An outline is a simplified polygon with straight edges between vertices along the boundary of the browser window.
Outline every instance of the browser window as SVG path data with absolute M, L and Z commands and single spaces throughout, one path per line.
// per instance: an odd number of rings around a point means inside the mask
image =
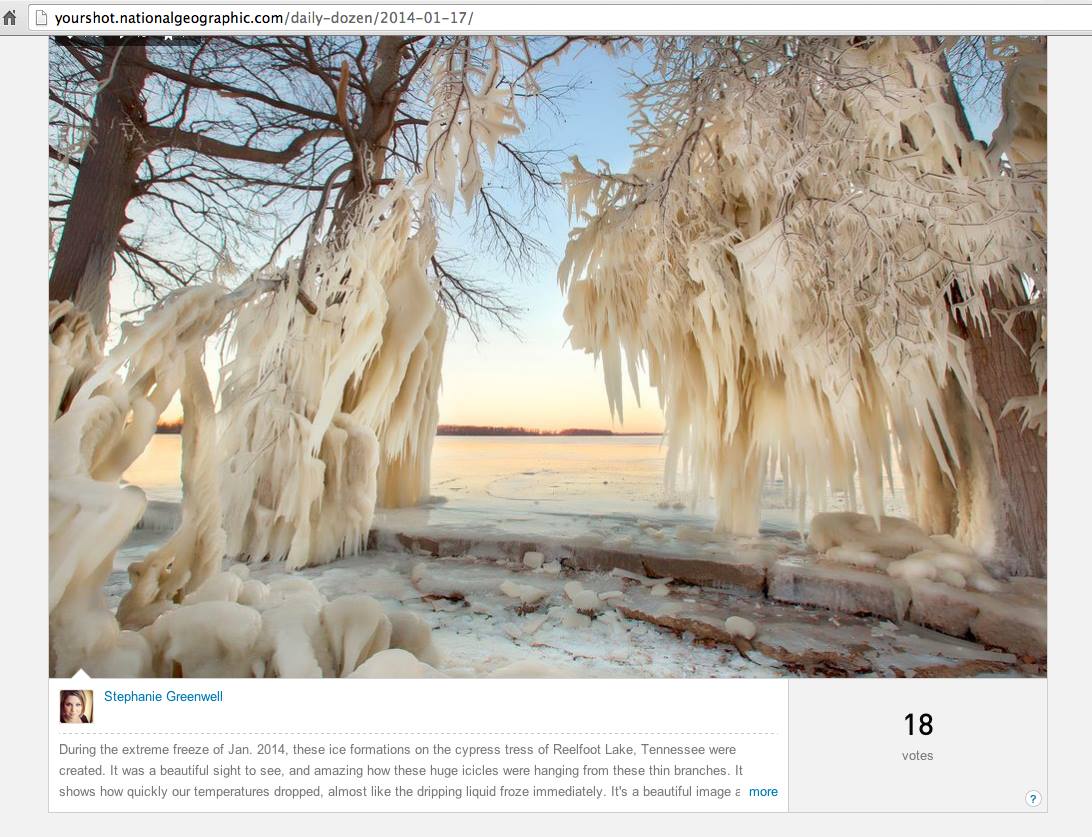
M 1088 6 L 1053 4 L 270 4 L 32 3 L 1 10 L 9 93 L 9 191 L 19 211 L 9 240 L 22 276 L 46 276 L 49 321 L 14 316 L 10 348 L 43 344 L 48 373 L 18 363 L 20 437 L 39 441 L 15 452 L 17 474 L 47 474 L 48 511 L 21 524 L 19 610 L 25 711 L 27 761 L 24 813 L 49 825 L 67 813 L 104 832 L 122 812 L 156 828 L 189 828 L 184 813 L 229 823 L 240 812 L 278 829 L 286 812 L 426 829 L 451 816 L 455 827 L 544 830 L 603 814 L 627 828 L 659 830 L 681 814 L 700 827 L 798 829 L 988 822 L 1003 832 L 1076 823 L 1066 697 L 1079 692 L 1072 631 L 1048 631 L 1048 616 L 1079 612 L 1080 455 L 1047 461 L 1048 450 L 1085 450 L 1075 393 L 1079 259 Z M 1047 216 L 1052 204 L 1061 300 L 1047 303 Z M 12 290 L 19 310 L 42 310 L 41 292 L 26 280 Z M 1062 380 L 1048 400 L 1047 311 L 1056 315 L 1052 372 Z M 28 163 L 46 142 L 46 172 Z

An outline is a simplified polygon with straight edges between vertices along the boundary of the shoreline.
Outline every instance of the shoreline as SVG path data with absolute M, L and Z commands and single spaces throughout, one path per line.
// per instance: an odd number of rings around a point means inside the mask
M 1028 578 L 1009 579 L 1011 589 L 1002 594 L 960 590 L 929 580 L 904 581 L 882 573 L 828 561 L 800 542 L 799 533 L 764 530 L 757 539 L 718 537 L 689 525 L 654 524 L 634 518 L 631 533 L 605 540 L 595 536 L 569 537 L 555 528 L 552 534 L 485 526 L 473 515 L 437 524 L 426 520 L 400 519 L 398 510 L 382 510 L 362 551 L 324 566 L 338 568 L 339 562 L 371 554 L 402 555 L 408 560 L 466 560 L 501 566 L 522 567 L 524 555 L 537 552 L 567 573 L 621 576 L 645 585 L 674 582 L 727 597 L 735 604 L 727 612 L 739 613 L 739 608 L 801 608 L 810 613 L 827 614 L 836 630 L 839 617 L 873 624 L 913 626 L 953 640 L 1013 655 L 1012 663 L 1035 665 L 1045 674 L 1047 654 L 1045 580 Z M 638 600 L 614 603 L 622 615 L 722 645 L 737 646 L 737 638 L 724 628 L 722 613 L 703 613 L 701 608 L 679 608 L 647 590 Z M 854 655 L 836 652 L 831 637 L 823 636 L 819 651 L 810 643 L 789 642 L 783 650 L 761 641 L 765 655 L 801 666 L 859 665 Z M 165 501 L 151 501 L 135 532 L 172 532 L 181 520 L 181 505 Z M 928 676 L 946 676 L 941 669 Z

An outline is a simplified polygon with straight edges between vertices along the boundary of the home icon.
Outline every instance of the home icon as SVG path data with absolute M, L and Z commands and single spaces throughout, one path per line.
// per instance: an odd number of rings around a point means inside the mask
M 14 26 L 16 21 L 16 14 L 14 10 L 9 10 L 4 14 L 3 19 L 4 26 Z

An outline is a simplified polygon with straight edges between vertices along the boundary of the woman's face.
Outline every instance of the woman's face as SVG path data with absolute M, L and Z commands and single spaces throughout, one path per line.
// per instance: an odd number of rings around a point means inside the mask
M 78 697 L 69 695 L 65 699 L 63 705 L 64 717 L 66 722 L 78 721 L 83 711 L 83 703 Z

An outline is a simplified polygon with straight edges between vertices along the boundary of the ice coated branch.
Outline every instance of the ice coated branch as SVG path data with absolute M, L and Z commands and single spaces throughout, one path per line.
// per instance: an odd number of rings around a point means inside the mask
M 963 115 L 949 100 L 950 80 L 936 45 L 905 38 L 711 38 L 659 39 L 652 70 L 634 94 L 635 159 L 630 173 L 591 172 L 578 163 L 564 177 L 575 227 L 559 270 L 573 346 L 602 359 L 609 405 L 620 418 L 623 365 L 635 387 L 641 367 L 664 402 L 668 435 L 668 488 L 679 471 L 689 475 L 694 498 L 714 489 L 720 528 L 739 533 L 757 532 L 762 481 L 777 474 L 789 485 L 803 518 L 809 501 L 820 509 L 829 490 L 841 491 L 876 521 L 883 513 L 883 479 L 899 461 L 914 517 L 928 533 L 952 533 L 967 547 L 1014 571 L 1042 570 L 1035 546 L 1010 549 L 1004 543 L 1007 525 L 1045 506 L 1045 496 L 1028 496 L 1025 509 L 1003 512 L 1004 485 L 993 439 L 1000 408 L 983 409 L 983 383 L 992 364 L 977 351 L 974 334 L 991 334 L 997 302 L 1026 304 L 1025 281 L 1045 288 L 1045 231 L 1040 184 L 997 165 L 960 126 Z M 1012 90 L 1027 107 L 1009 109 L 1032 116 L 1021 132 L 1027 148 L 1045 128 L 1045 74 L 1023 69 L 1041 66 L 1035 41 L 1010 42 Z M 990 349 L 993 358 L 1014 350 L 1011 342 Z

